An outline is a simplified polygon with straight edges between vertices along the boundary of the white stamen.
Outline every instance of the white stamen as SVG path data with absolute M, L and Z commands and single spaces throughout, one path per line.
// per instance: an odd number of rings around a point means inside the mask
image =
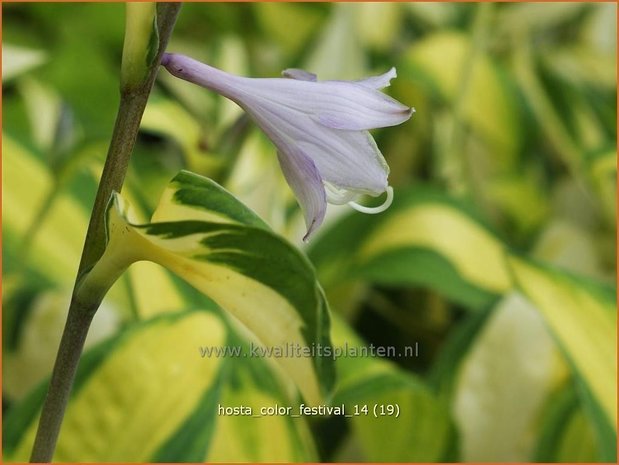
M 338 188 L 334 186 L 329 183 L 325 182 L 324 184 L 326 189 L 325 190 L 327 196 L 327 200 L 330 204 L 337 205 L 343 205 L 348 203 L 357 198 L 358 194 L 354 192 L 343 189 Z
M 354 202 L 347 202 L 351 207 L 360 212 L 370 214 L 377 214 L 382 212 L 388 209 L 392 203 L 394 196 L 392 187 L 388 186 L 386 191 L 387 197 L 385 201 L 382 205 L 375 207 L 368 207 L 360 205 Z

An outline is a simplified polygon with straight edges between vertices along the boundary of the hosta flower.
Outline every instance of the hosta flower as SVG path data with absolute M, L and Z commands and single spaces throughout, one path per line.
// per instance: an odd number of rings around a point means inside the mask
M 396 75 L 394 68 L 382 75 L 356 81 L 317 81 L 316 76 L 301 70 L 291 69 L 283 72 L 284 78 L 249 78 L 232 75 L 182 55 L 166 53 L 161 62 L 171 74 L 212 90 L 232 100 L 242 107 L 269 137 L 277 148 L 279 161 L 286 180 L 294 192 L 304 213 L 307 229 L 304 241 L 314 232 L 324 219 L 327 201 L 334 204 L 348 204 L 361 211 L 373 214 L 388 208 L 394 195 L 387 181 L 389 168 L 368 130 L 397 125 L 409 119 L 415 110 L 378 91 L 388 85 Z M 370 208 L 359 205 L 354 201 L 362 194 L 377 196 L 386 192 L 387 198 L 382 207 Z

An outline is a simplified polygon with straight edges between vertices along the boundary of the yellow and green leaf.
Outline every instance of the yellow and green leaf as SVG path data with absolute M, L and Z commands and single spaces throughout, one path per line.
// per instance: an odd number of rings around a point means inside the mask
M 221 320 L 208 312 L 196 311 L 168 316 L 137 325 L 88 353 L 82 361 L 66 413 L 54 460 L 65 462 L 80 460 L 99 462 L 104 461 L 148 461 L 166 439 L 170 437 L 201 404 L 206 392 L 217 386 L 217 381 L 223 360 L 215 358 L 201 359 L 198 348 L 203 345 L 223 345 L 226 341 L 225 327 Z M 4 426 L 5 444 L 11 460 L 27 462 L 38 421 L 38 412 L 46 386 L 41 389 L 19 409 L 14 410 Z
M 344 403 L 354 436 L 364 454 L 364 459 L 370 461 L 405 462 L 440 462 L 448 459 L 454 436 L 454 431 L 449 412 L 445 403 L 415 375 L 401 370 L 390 362 L 378 358 L 345 356 L 338 359 L 337 364 L 339 377 L 333 403 L 337 405 Z M 366 344 L 342 321 L 334 318 L 333 333 L 334 347 L 363 349 Z M 400 415 L 379 415 L 382 408 L 386 413 L 389 405 L 398 410 Z M 367 415 L 363 412 L 367 406 Z
M 201 347 L 222 347 L 228 344 L 240 344 L 222 319 L 212 312 L 201 310 L 188 310 L 160 316 L 131 326 L 114 338 L 105 342 L 86 353 L 79 368 L 53 461 L 66 462 L 86 461 L 97 462 L 121 461 L 144 462 L 202 462 L 234 457 L 249 461 L 315 461 L 314 447 L 304 419 L 292 419 L 288 417 L 238 417 L 219 415 L 218 406 L 252 405 L 258 408 L 266 405 L 291 403 L 286 390 L 265 360 L 201 356 Z M 26 462 L 29 456 L 46 387 L 44 382 L 28 399 L 10 412 L 3 425 L 5 458 L 11 461 Z M 275 432 L 279 433 L 277 443 L 264 440 Z
M 164 136 L 175 142 L 182 150 L 188 166 L 195 170 L 202 172 L 212 171 L 219 163 L 218 159 L 207 156 L 208 152 L 204 147 L 203 140 L 205 136 L 198 120 L 189 113 L 182 105 L 175 101 L 156 94 L 150 99 L 144 113 L 140 128 L 145 131 Z
M 291 407 L 291 411 L 297 411 L 299 403 L 292 400 L 282 389 L 276 381 L 273 370 L 267 360 L 238 358 L 230 362 L 229 371 L 229 380 L 222 387 L 219 403 L 223 406 L 244 406 L 252 409 L 252 416 L 219 415 L 216 420 L 214 433 L 208 454 L 199 461 L 218 462 L 303 462 L 314 461 L 318 458 L 306 418 L 294 418 L 288 415 L 269 415 L 261 416 L 261 409 L 274 406 Z
M 54 180 L 49 170 L 32 152 L 29 148 L 4 132 L 2 143 L 2 187 L 3 195 L 2 204 L 4 217 L 3 232 L 9 235 L 9 240 L 14 240 L 14 250 L 19 248 L 24 237 L 53 189 Z M 62 193 L 49 208 L 46 221 L 39 225 L 32 243 L 30 257 L 33 266 L 51 282 L 68 281 L 75 277 L 87 224 L 87 216 L 75 199 Z
M 428 187 L 418 187 L 404 191 L 397 191 L 393 206 L 377 218 L 355 214 L 348 216 L 324 234 L 310 250 L 310 255 L 317 268 L 323 283 L 328 286 L 346 279 L 363 279 L 382 284 L 402 285 L 411 284 L 428 286 L 459 302 L 477 309 L 488 304 L 512 286 L 505 262 L 506 249 L 502 242 L 463 205 L 456 202 L 443 193 Z
M 470 66 L 470 78 L 465 93 L 461 94 L 464 119 L 491 147 L 497 163 L 505 167 L 513 166 L 521 143 L 521 129 L 519 113 L 515 96 L 499 66 L 487 54 L 481 54 L 471 61 L 471 50 L 475 45 L 472 39 L 464 34 L 452 31 L 433 33 L 412 46 L 406 56 L 409 75 L 422 80 L 444 100 L 452 104 L 460 97 L 462 83 L 461 78 L 466 69 Z
M 169 269 L 206 295 L 225 310 L 261 344 L 268 350 L 284 347 L 288 344 L 308 348 L 315 344 L 329 345 L 329 317 L 327 304 L 310 264 L 301 253 L 269 230 L 257 216 L 214 182 L 189 172 L 181 172 L 174 179 L 164 194 L 151 223 L 141 225 L 131 224 L 124 199 L 116 194 L 107 212 L 108 246 L 102 258 L 83 280 L 78 289 L 78 296 L 102 295 L 112 281 L 134 261 L 148 260 Z M 304 358 L 278 357 L 278 362 L 294 381 L 307 401 L 313 404 L 320 403 L 333 381 L 333 365 L 329 360 L 315 356 Z
M 597 428 L 598 440 L 603 445 L 612 442 L 616 434 L 616 409 L 617 405 L 616 376 L 617 372 L 616 345 L 616 305 L 613 291 L 596 283 L 586 281 L 582 278 L 577 278 L 513 257 L 509 262 L 516 284 L 541 313 L 546 323 L 571 366 L 581 388 L 581 395 L 589 414 Z M 614 451 L 614 445 L 609 448 Z
M 530 459 L 534 445 L 533 439 L 536 435 L 538 418 L 551 390 L 560 382 L 565 380 L 565 369 L 556 346 L 545 326 L 542 316 L 524 297 L 517 293 L 506 295 L 493 309 L 483 327 L 477 332 L 470 349 L 461 354 L 458 366 L 453 368 L 456 373 L 453 389 L 452 412 L 460 434 L 460 452 L 463 461 L 526 461 Z
M 541 418 L 540 434 L 537 441 L 535 454 L 531 461 L 546 463 L 555 462 L 569 463 L 598 462 L 603 460 L 599 452 L 591 422 L 588 419 L 572 383 L 566 383 L 563 387 L 552 395 Z
M 27 269 L 31 280 L 35 277 L 47 287 L 67 288 L 71 286 L 76 274 L 88 222 L 88 215 L 76 192 L 67 185 L 54 185 L 58 182 L 49 168 L 42 160 L 40 152 L 4 131 L 2 144 L 3 162 L 3 208 L 5 215 L 3 227 L 5 261 L 3 274 L 5 278 L 15 271 Z M 170 283 L 165 271 L 157 267 L 140 264 L 129 272 L 133 297 L 137 310 L 141 317 L 171 309 L 181 302 L 178 292 Z M 129 300 L 125 286 L 115 285 L 109 294 L 124 312 L 129 309 Z M 152 291 L 152 284 L 157 284 L 158 293 L 155 300 Z M 30 241 L 29 250 L 25 251 L 25 241 Z M 131 194 L 131 189 L 125 187 L 125 195 Z M 5 312 L 12 313 L 14 309 L 5 307 Z M 86 187 L 78 185 L 77 192 Z M 30 230 L 33 224 L 38 226 L 35 230 Z

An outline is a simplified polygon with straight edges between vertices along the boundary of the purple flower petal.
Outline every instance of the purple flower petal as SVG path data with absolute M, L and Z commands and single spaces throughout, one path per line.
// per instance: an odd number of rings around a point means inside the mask
M 397 75 L 395 67 L 392 68 L 384 74 L 354 81 L 352 81 L 356 83 L 373 89 L 379 90 L 384 88 L 390 86 L 390 81 L 398 76 Z
M 343 83 L 329 82 L 330 86 L 338 84 L 331 92 L 324 94 L 331 96 L 331 102 L 321 102 L 320 108 L 316 112 L 318 121 L 325 126 L 336 129 L 351 130 L 365 130 L 398 125 L 408 120 L 412 114 L 413 109 L 382 93 L 365 85 L 354 83 Z
M 299 80 L 304 81 L 317 82 L 317 75 L 301 69 L 290 68 L 282 71 L 282 75 L 287 78 Z
M 353 190 L 359 193 L 365 193 L 373 195 L 377 195 L 385 191 L 388 184 L 387 180 L 389 168 L 383 156 L 371 135 L 366 131 L 338 131 L 338 137 L 328 136 L 321 138 L 300 140 L 299 145 L 312 159 L 316 165 L 323 179 L 341 188 Z M 355 157 L 344 156 L 348 153 L 354 153 Z
M 255 121 L 274 143 L 281 152 L 287 152 L 289 145 L 294 144 L 312 159 L 323 179 L 335 185 L 365 193 L 377 195 L 385 191 L 387 184 L 388 167 L 372 136 L 366 131 L 342 131 L 331 129 L 305 117 L 297 117 L 288 111 L 276 108 L 264 107 L 260 113 L 248 108 L 248 111 Z
M 234 76 L 181 55 L 165 54 L 161 63 L 175 76 L 211 89 L 236 102 L 251 116 L 277 147 L 280 164 L 287 181 L 296 195 L 304 213 L 307 229 L 304 240 L 308 239 L 324 219 L 327 197 L 324 184 L 334 191 L 334 201 L 342 203 L 362 193 L 378 195 L 388 190 L 387 178 L 389 169 L 373 138 L 367 131 L 371 129 L 397 125 L 409 119 L 414 110 L 379 91 L 396 76 L 395 67 L 381 75 L 357 81 L 317 81 L 315 75 L 299 69 L 287 69 L 282 74 L 289 79 L 273 78 L 256 79 Z
M 171 74 L 179 78 L 210 89 L 215 91 L 220 94 L 235 101 L 238 101 L 238 90 L 240 85 L 246 78 L 235 76 L 180 54 L 168 53 L 164 53 L 162 58 L 161 63 Z
M 292 112 L 296 111 L 317 119 L 326 126 L 338 129 L 355 130 L 364 130 L 397 125 L 409 119 L 413 110 L 409 107 L 375 89 L 355 82 L 337 81 L 327 81 L 315 82 L 292 79 L 264 78 L 260 79 L 238 78 L 235 91 L 237 95 L 233 99 L 245 107 L 279 106 Z
M 278 159 L 283 173 L 288 183 L 294 192 L 303 211 L 307 229 L 306 233 L 303 240 L 307 241 L 311 235 L 320 225 L 323 222 L 326 210 L 326 194 L 322 179 L 313 161 L 299 147 L 291 147 L 286 152 L 278 151 Z

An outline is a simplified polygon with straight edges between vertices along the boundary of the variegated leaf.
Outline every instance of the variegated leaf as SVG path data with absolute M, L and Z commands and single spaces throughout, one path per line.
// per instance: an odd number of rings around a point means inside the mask
M 281 416 L 228 416 L 217 411 L 220 404 L 225 407 L 242 405 L 254 407 L 257 415 L 265 405 L 285 405 L 291 402 L 287 391 L 266 360 L 201 355 L 204 348 L 229 344 L 248 350 L 221 318 L 211 311 L 196 309 L 160 315 L 150 320 L 130 325 L 118 335 L 86 352 L 80 365 L 54 458 L 58 462 L 115 462 L 120 461 L 143 462 L 199 462 L 236 459 L 252 462 L 265 461 L 304 462 L 317 460 L 314 445 L 305 420 Z M 38 421 L 38 415 L 45 393 L 46 383 L 42 383 L 24 402 L 10 410 L 3 425 L 4 457 L 8 461 L 27 462 Z M 267 440 L 275 431 L 278 435 L 278 442 Z
M 143 260 L 152 261 L 174 272 L 205 294 L 227 312 L 266 350 L 276 354 L 287 346 L 311 351 L 313 346 L 329 345 L 329 315 L 326 301 L 309 262 L 300 252 L 270 231 L 258 217 L 217 184 L 207 179 L 188 172 L 180 172 L 165 192 L 151 223 L 140 225 L 131 223 L 128 205 L 120 195 L 115 195 L 107 211 L 108 244 L 103 257 L 83 279 L 78 289 L 78 298 L 101 298 L 111 282 L 132 263 Z M 334 378 L 332 361 L 318 357 L 315 350 L 309 357 L 275 356 L 276 361 L 293 380 L 309 403 L 318 403 L 329 390 Z

